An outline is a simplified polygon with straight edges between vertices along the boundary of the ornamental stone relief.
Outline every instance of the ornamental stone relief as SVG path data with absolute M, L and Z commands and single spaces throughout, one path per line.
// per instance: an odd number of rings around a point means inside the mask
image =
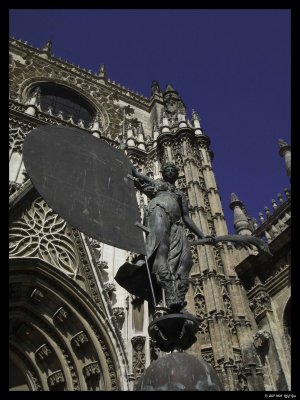
M 9 129 L 9 149 L 10 149 L 20 154 L 22 153 L 23 143 L 26 136 L 29 131 L 25 131 L 20 127 L 13 128 L 10 124 Z
M 98 86 L 97 89 L 93 83 L 87 79 L 78 79 L 75 81 L 71 79 L 71 75 L 64 71 L 65 66 L 61 65 L 53 68 L 53 65 L 49 65 L 49 61 L 39 60 L 35 59 L 35 64 L 27 67 L 22 66 L 22 71 L 14 70 L 14 78 L 10 89 L 12 93 L 18 93 L 18 98 L 22 103 L 26 103 L 29 91 L 33 87 L 41 82 L 47 82 L 56 84 L 60 84 L 74 90 L 87 99 L 96 109 L 99 117 L 99 121 L 102 128 L 102 134 L 111 138 L 116 138 L 120 131 L 120 127 L 122 120 L 122 111 L 115 103 L 115 98 L 112 94 L 112 91 Z
M 75 278 L 79 267 L 78 256 L 74 248 L 72 234 L 65 221 L 55 213 L 46 203 L 43 199 L 39 198 L 33 202 L 31 209 L 25 211 L 21 219 L 17 222 L 13 222 L 10 231 L 10 243 L 9 252 L 11 257 L 39 257 L 43 259 L 54 266 L 59 268 L 70 276 Z
M 209 330 L 208 317 L 206 305 L 205 298 L 203 291 L 202 280 L 198 278 L 192 278 L 192 285 L 194 293 L 195 314 L 199 321 L 199 330 L 197 334 L 200 344 L 204 345 L 205 344 L 210 344 L 210 337 Z
M 145 369 L 145 352 L 144 348 L 145 344 L 145 337 L 141 336 L 136 336 L 131 339 L 133 350 L 133 357 L 132 366 L 136 379 L 140 377 L 144 371 Z
M 228 320 L 227 325 L 229 329 L 231 334 L 232 344 L 238 346 L 239 341 L 238 343 L 237 333 L 233 317 L 233 314 L 232 307 L 228 291 L 225 285 L 222 285 L 222 295 L 224 306 L 225 312 L 225 316 Z

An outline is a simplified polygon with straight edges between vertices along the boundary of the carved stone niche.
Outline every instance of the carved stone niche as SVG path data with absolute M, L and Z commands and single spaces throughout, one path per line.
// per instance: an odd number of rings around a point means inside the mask
M 32 292 L 30 296 L 30 298 L 33 302 L 37 304 L 39 303 L 43 300 L 45 296 L 41 289 L 37 288 L 35 288 Z
M 56 387 L 62 385 L 65 381 L 65 379 L 62 370 L 57 370 L 48 376 L 47 380 L 50 390 L 52 390 Z
M 85 332 L 84 331 L 80 331 L 71 338 L 71 342 L 72 344 L 75 348 L 79 348 L 83 346 L 85 344 L 89 342 L 89 340 Z
M 38 360 L 43 360 L 45 359 L 52 354 L 52 351 L 48 345 L 49 344 L 44 344 L 38 348 L 35 352 L 35 355 Z
M 63 322 L 69 317 L 69 312 L 64 307 L 60 307 L 53 315 L 52 317 L 54 321 Z
M 88 364 L 83 367 L 83 373 L 85 378 L 88 378 L 96 375 L 96 376 L 100 375 L 100 371 L 101 372 L 99 363 L 96 361 L 95 361 Z

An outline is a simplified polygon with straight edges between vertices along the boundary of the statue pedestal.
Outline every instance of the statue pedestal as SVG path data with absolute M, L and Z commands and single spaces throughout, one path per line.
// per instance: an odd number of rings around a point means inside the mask
M 150 323 L 148 330 L 150 336 L 161 350 L 165 352 L 176 351 L 180 351 L 188 349 L 197 339 L 195 335 L 198 330 L 198 321 L 194 316 L 188 313 L 176 313 L 174 314 L 168 314 L 156 319 Z
M 175 352 L 164 356 L 153 362 L 150 365 L 144 372 L 136 384 L 135 391 L 225 391 L 216 373 L 210 364 L 201 359 L 200 360 L 193 356 L 185 353 Z
M 222 391 L 224 390 L 217 374 L 210 364 L 189 354 L 184 353 L 181 351 L 188 349 L 197 339 L 195 335 L 198 330 L 198 319 L 189 313 L 175 313 L 173 314 L 167 314 L 153 320 L 150 324 L 148 329 L 150 337 L 154 340 L 156 345 L 165 352 L 173 352 L 170 354 L 166 354 L 150 364 L 150 365 L 144 372 L 136 384 L 135 391 Z

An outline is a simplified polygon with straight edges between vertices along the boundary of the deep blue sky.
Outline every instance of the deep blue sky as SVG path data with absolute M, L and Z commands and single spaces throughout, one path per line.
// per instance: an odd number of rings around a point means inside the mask
M 211 139 L 211 148 L 215 155 L 213 165 L 229 230 L 232 234 L 232 213 L 228 208 L 231 192 L 235 192 L 244 203 L 250 215 L 258 220 L 258 213 L 267 205 L 272 209 L 271 200 L 286 187 L 290 187 L 283 160 L 278 154 L 278 139 L 282 138 L 289 143 L 291 134 L 290 97 L 290 10 L 200 10 L 159 10 L 68 10 L 10 9 L 10 35 L 23 40 L 35 47 L 41 47 L 49 39 L 53 40 L 53 54 L 97 73 L 101 63 L 105 65 L 109 78 L 148 97 L 152 80 L 157 80 L 163 90 L 169 82 L 178 91 L 186 105 L 190 117 L 192 108 L 199 113 L 203 130 Z

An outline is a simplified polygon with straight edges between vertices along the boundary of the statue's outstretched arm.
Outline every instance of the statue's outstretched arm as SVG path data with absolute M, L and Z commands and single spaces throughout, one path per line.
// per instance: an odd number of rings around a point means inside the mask
M 137 170 L 135 167 L 132 167 L 132 174 L 135 178 L 140 179 L 144 181 L 149 184 L 153 182 L 153 180 L 151 178 L 144 174 L 138 171 Z
M 204 238 L 199 240 L 195 240 L 190 242 L 191 245 L 197 245 L 212 244 L 222 242 L 231 242 L 235 247 L 236 245 L 247 249 L 252 249 L 254 246 L 259 251 L 264 252 L 272 256 L 272 254 L 268 246 L 268 244 L 261 239 L 253 236 L 235 235 L 226 235 L 222 236 L 216 236 L 213 243 L 207 239 L 209 238 Z

